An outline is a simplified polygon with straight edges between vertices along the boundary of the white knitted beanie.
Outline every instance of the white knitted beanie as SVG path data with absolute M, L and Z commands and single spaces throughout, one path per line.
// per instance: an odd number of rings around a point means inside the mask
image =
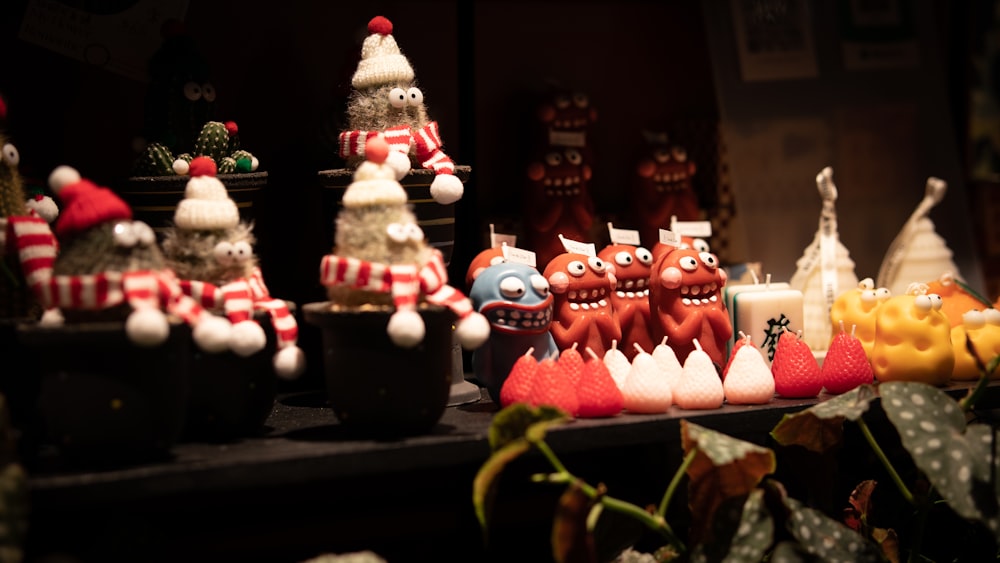
M 346 190 L 342 198 L 342 206 L 350 208 L 371 206 L 404 205 L 407 201 L 407 196 L 405 191 L 396 179 L 396 173 L 385 161 L 389 152 L 388 143 L 380 136 L 367 140 L 365 153 L 367 160 L 361 163 L 354 173 L 352 183 Z
M 368 23 L 369 36 L 364 40 L 358 67 L 352 79 L 352 86 L 357 89 L 361 89 L 395 83 L 412 81 L 414 77 L 414 72 L 408 60 L 401 52 L 392 34 L 393 24 L 386 18 L 382 16 L 377 16 Z
M 230 198 L 224 185 L 215 175 L 216 168 L 213 161 L 206 157 L 197 157 L 191 161 L 191 179 L 186 183 L 185 198 L 178 204 L 174 217 L 174 222 L 177 227 L 184 229 L 204 230 L 219 229 L 229 229 L 238 225 L 240 218 L 238 209 L 234 201 Z

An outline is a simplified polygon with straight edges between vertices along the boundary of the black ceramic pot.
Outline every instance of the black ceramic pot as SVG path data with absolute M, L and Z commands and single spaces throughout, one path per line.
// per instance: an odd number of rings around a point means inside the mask
M 455 203 L 444 205 L 438 203 L 430 196 L 430 186 L 436 175 L 432 169 L 413 168 L 400 182 L 407 194 L 408 201 L 429 244 L 441 251 L 446 265 L 451 261 L 455 244 Z M 318 175 L 323 191 L 324 217 L 336 217 L 344 191 L 353 181 L 354 169 L 348 168 L 321 170 Z M 455 176 L 465 184 L 471 175 L 471 166 L 455 166 Z M 334 240 L 335 233 L 331 231 L 325 240 Z
M 157 347 L 138 347 L 127 338 L 122 321 L 72 324 L 56 327 L 23 324 L 17 327 L 18 342 L 32 359 L 39 378 L 38 415 L 48 442 L 58 450 L 60 462 L 72 465 L 105 466 L 167 458 L 182 430 L 189 389 L 191 346 L 191 330 L 186 324 L 172 324 L 167 341 Z
M 166 230 L 172 226 L 177 205 L 184 197 L 186 185 L 190 176 L 173 176 L 140 176 L 128 178 L 124 186 L 115 190 L 132 208 L 134 219 L 142 221 L 149 225 L 161 240 Z M 250 224 L 255 218 L 255 205 L 267 184 L 268 172 L 260 171 L 247 173 L 229 174 L 218 174 L 218 178 L 226 187 L 229 196 L 236 204 L 242 220 Z
M 408 436 L 428 433 L 439 421 L 449 400 L 452 376 L 452 344 L 455 316 L 451 310 L 441 307 L 427 307 L 419 310 L 427 331 L 422 343 L 412 348 L 401 348 L 392 343 L 385 330 L 392 312 L 384 311 L 332 311 L 329 301 L 302 305 L 304 321 L 321 328 L 324 370 L 330 405 L 344 428 L 361 435 L 383 437 Z
M 267 337 L 267 344 L 263 349 L 247 357 L 243 357 L 229 351 L 218 353 L 206 353 L 194 347 L 191 364 L 191 388 L 182 440 L 189 441 L 224 442 L 262 434 L 266 420 L 273 409 L 277 391 L 277 378 L 273 365 L 273 357 L 277 349 L 275 333 L 268 313 L 258 312 L 254 317 L 264 330 Z

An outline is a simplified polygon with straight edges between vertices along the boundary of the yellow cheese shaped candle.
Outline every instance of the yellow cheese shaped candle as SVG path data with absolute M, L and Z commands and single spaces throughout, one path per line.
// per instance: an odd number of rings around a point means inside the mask
M 955 362 L 952 379 L 958 381 L 977 381 L 981 375 L 978 366 L 966 346 L 966 337 L 970 340 L 980 359 L 985 365 L 1000 353 L 1000 311 L 994 308 L 989 308 L 983 311 L 971 310 L 963 314 L 963 323 L 951 328 L 951 337 L 955 355 Z M 993 379 L 998 376 L 994 372 Z
M 938 294 L 926 294 L 926 284 L 911 284 L 906 294 L 891 297 L 879 305 L 876 316 L 876 333 L 871 359 L 874 375 L 879 382 L 896 381 L 906 381 L 921 382 L 942 387 L 950 381 L 955 361 L 955 356 L 951 340 L 951 327 L 948 318 L 941 312 L 942 300 Z
M 867 356 L 870 360 L 875 339 L 876 329 L 876 316 L 879 305 L 891 297 L 889 289 L 883 288 L 876 289 L 872 278 L 866 278 L 860 281 L 857 288 L 844 291 L 835 300 L 830 313 L 833 326 L 840 326 L 841 322 L 849 329 L 853 326 L 855 335 L 861 342 Z

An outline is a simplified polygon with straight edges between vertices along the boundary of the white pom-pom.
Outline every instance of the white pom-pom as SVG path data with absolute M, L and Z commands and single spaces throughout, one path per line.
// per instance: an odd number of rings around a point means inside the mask
M 51 308 L 44 311 L 39 321 L 39 325 L 43 327 L 58 327 L 63 325 L 65 321 L 60 309 L 56 308 Z
M 26 206 L 47 222 L 51 224 L 58 217 L 59 209 L 53 198 L 47 196 L 43 196 L 39 198 L 31 198 L 26 201 Z
M 425 333 L 425 328 L 423 320 L 416 311 L 408 310 L 401 310 L 394 313 L 390 318 L 387 328 L 387 333 L 394 344 L 400 347 L 407 348 L 412 348 L 418 344 L 423 340 Z
M 254 156 L 251 159 L 250 171 L 252 172 L 257 170 L 259 166 L 259 162 L 258 158 Z
M 176 175 L 185 175 L 189 174 L 190 166 L 189 162 L 183 159 L 176 159 L 172 165 L 172 169 Z
M 266 335 L 260 325 L 253 321 L 249 320 L 239 322 L 233 325 L 230 337 L 230 350 L 239 356 L 243 357 L 247 357 L 263 349 L 266 344 Z
M 464 191 L 464 187 L 460 179 L 451 174 L 437 174 L 430 187 L 430 192 L 434 200 L 439 204 L 446 205 L 457 201 L 462 198 Z
M 490 328 L 489 321 L 481 314 L 477 312 L 473 312 L 459 322 L 456 328 L 456 333 L 463 348 L 467 350 L 473 350 L 483 345 L 488 338 L 490 333 Z
M 193 328 L 192 338 L 200 349 L 205 352 L 212 353 L 217 353 L 225 351 L 229 349 L 229 345 L 231 330 L 231 324 L 229 320 L 223 317 L 208 314 L 203 317 Z
M 48 179 L 48 183 L 51 189 L 57 194 L 64 186 L 77 183 L 82 179 L 79 173 L 74 167 L 62 165 L 55 168 L 50 174 Z
M 306 365 L 306 360 L 304 352 L 298 346 L 286 346 L 280 350 L 274 355 L 273 364 L 276 374 L 283 379 L 290 380 L 295 379 L 304 372 Z
M 169 335 L 170 328 L 165 314 L 158 309 L 144 308 L 131 312 L 125 321 L 125 328 L 128 338 L 135 344 L 139 346 L 150 347 L 162 344 Z
M 395 172 L 395 180 L 399 181 L 403 179 L 409 172 L 411 168 L 411 162 L 409 156 L 402 151 L 390 150 L 384 163 Z

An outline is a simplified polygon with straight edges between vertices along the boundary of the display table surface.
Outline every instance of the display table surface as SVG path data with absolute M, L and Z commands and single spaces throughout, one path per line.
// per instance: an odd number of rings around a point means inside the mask
M 34 471 L 29 477 L 35 533 L 48 538 L 85 525 L 89 516 L 118 509 L 130 526 L 143 517 L 149 522 L 143 530 L 170 528 L 170 546 L 205 545 L 209 536 L 186 537 L 212 520 L 211 543 L 219 543 L 212 555 L 219 560 L 231 555 L 248 561 L 265 553 L 283 553 L 285 536 L 299 534 L 291 543 L 302 549 L 300 557 L 317 550 L 366 546 L 389 537 L 365 526 L 389 517 L 406 519 L 408 532 L 405 549 L 413 551 L 417 535 L 429 542 L 459 534 L 468 537 L 466 551 L 479 540 L 471 505 L 471 484 L 477 468 L 489 457 L 488 430 L 498 407 L 486 397 L 477 402 L 447 408 L 432 434 L 385 441 L 354 438 L 347 434 L 325 402 L 325 394 L 319 391 L 280 395 L 262 436 L 224 444 L 178 443 L 174 458 L 163 462 L 99 471 Z M 802 410 L 827 397 L 815 399 L 776 399 L 767 405 L 723 407 L 715 410 L 688 411 L 673 407 L 668 413 L 657 415 L 624 414 L 608 419 L 577 420 L 550 430 L 547 440 L 555 452 L 580 460 L 599 459 L 602 451 L 648 453 L 650 446 L 679 451 L 679 422 L 683 419 L 744 439 L 764 438 L 784 415 Z M 994 382 L 979 404 L 985 409 L 1000 406 L 1000 388 Z M 330 505 L 323 526 L 301 506 Z M 268 539 L 269 552 L 247 538 L 261 536 L 261 526 L 277 535 Z M 331 529 L 353 537 L 359 543 L 333 544 Z M 955 385 L 946 390 L 957 398 L 964 395 L 972 385 Z M 300 536 L 313 526 L 315 535 Z M 430 510 L 436 519 L 423 517 Z M 247 531 L 256 522 L 256 532 Z

